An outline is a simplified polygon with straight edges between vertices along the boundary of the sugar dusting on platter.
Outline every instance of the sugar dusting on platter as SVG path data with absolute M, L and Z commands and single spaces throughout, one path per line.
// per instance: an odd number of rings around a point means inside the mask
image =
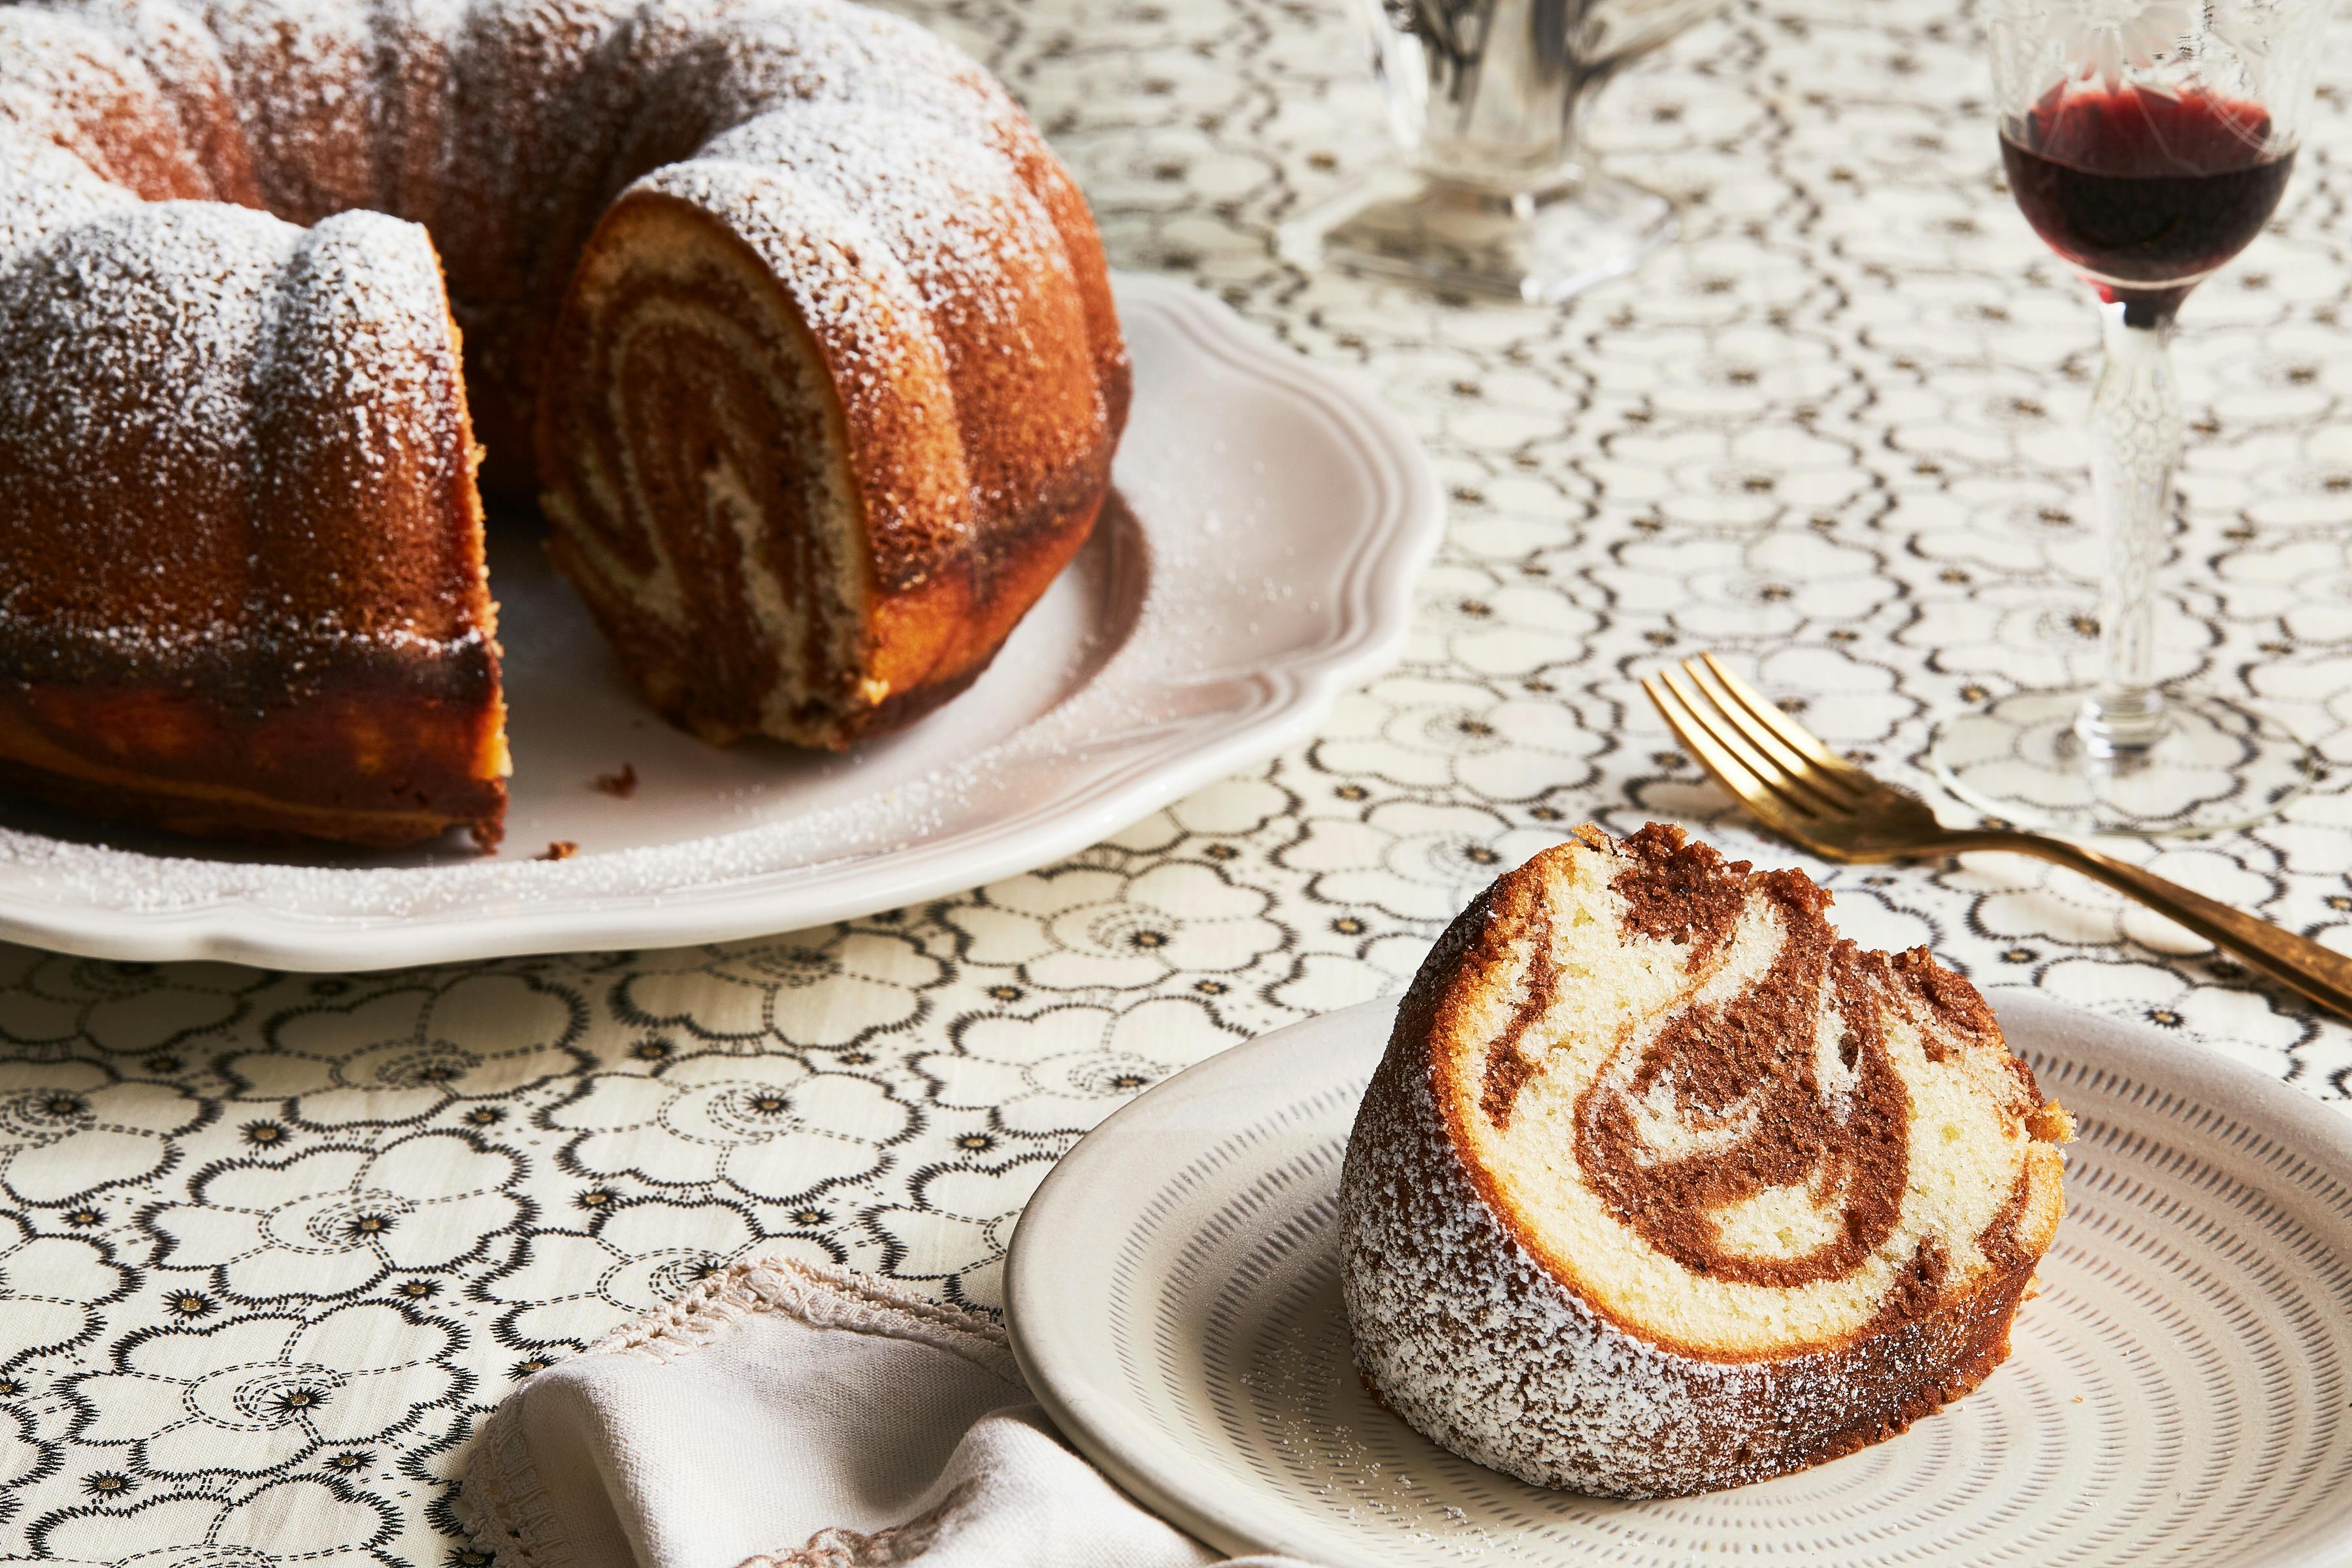
M 117 957 L 223 956 L 301 967 L 362 967 L 562 948 L 642 946 L 768 931 L 895 907 L 1072 854 L 1175 798 L 1308 737 L 1339 690 L 1393 658 L 1407 629 L 1410 585 L 1443 528 L 1438 491 L 1415 442 L 1362 394 L 1260 339 L 1217 302 L 1182 284 L 1124 277 L 1118 301 L 1136 362 L 1136 409 L 1115 476 L 1123 504 L 970 693 L 905 734 L 838 758 L 762 745 L 718 751 L 670 731 L 640 705 L 525 528 L 493 530 L 492 590 L 501 600 L 515 721 L 515 799 L 504 853 L 482 858 L 452 838 L 421 851 L 363 859 L 297 850 L 240 851 L 121 832 L 11 804 L 0 805 L 0 936 Z M 626 763 L 639 782 L 626 799 L 593 784 Z M 579 846 L 568 859 L 533 859 L 558 839 Z

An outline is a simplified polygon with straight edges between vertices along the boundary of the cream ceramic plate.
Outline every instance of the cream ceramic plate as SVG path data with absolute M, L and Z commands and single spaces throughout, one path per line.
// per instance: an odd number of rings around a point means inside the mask
M 491 574 L 502 607 L 516 776 L 504 851 L 483 858 L 453 839 L 425 851 L 363 859 L 220 849 L 107 831 L 62 816 L 0 805 L 0 937 L 100 957 L 154 960 L 208 956 L 302 969 L 361 969 L 532 952 L 674 944 L 791 930 L 952 892 L 1068 856 L 1190 792 L 1309 738 L 1339 691 L 1393 660 L 1409 628 L 1411 584 L 1442 533 L 1442 501 L 1425 458 L 1407 430 L 1364 393 L 1270 342 L 1200 290 L 1160 279 L 1120 277 L 1118 300 L 1136 365 L 1135 404 L 1114 475 L 1124 502 L 969 693 L 903 734 L 837 758 L 765 744 L 712 750 L 651 718 L 527 530 L 496 529 Z M 591 786 L 628 765 L 637 790 L 623 800 Z M 534 859 L 558 839 L 579 847 L 569 860 Z
M 1769 1483 L 1681 1500 L 1628 1504 L 1538 1490 L 1438 1450 L 1370 1401 L 1352 1371 L 1337 1287 L 1333 1222 L 1337 1174 L 1357 1101 L 1384 1042 L 1394 1003 L 1371 1004 L 1288 1028 L 1195 1067 L 1122 1108 L 1062 1162 L 1031 1201 L 1011 1247 L 1007 1303 L 1020 1362 L 1055 1421 L 1121 1483 L 1190 1530 L 1230 1551 L 1276 1550 L 1332 1568 L 1381 1564 L 1864 1565 L 2340 1564 L 2352 1560 L 2352 1118 L 2145 1027 L 2115 1024 L 2022 994 L 1996 1000 L 2009 1039 L 2081 1121 L 2067 1179 L 2069 1214 L 2015 1330 L 2014 1354 L 1976 1393 L 1894 1439 L 1834 1463 Z

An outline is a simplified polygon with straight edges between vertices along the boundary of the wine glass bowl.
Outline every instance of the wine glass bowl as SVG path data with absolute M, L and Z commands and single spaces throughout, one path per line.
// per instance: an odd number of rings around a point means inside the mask
M 2064 831 L 2161 836 L 2207 834 L 2263 820 L 2307 787 L 2315 758 L 2307 746 L 2274 721 L 2229 698 L 2160 690 L 2154 679 L 2156 581 L 2173 529 L 2173 475 L 2185 439 L 2179 394 L 2168 351 L 2176 314 L 2194 287 L 2240 253 L 2267 224 L 2286 190 L 2311 104 L 2326 0 L 1992 0 L 1991 37 L 2001 159 L 2011 192 L 2029 225 L 2095 292 L 2103 319 L 2105 362 L 2090 407 L 2092 489 L 2107 555 L 2099 611 L 2102 679 L 2087 691 L 2019 693 L 1940 726 L 1929 759 L 1948 787 L 1998 818 Z
M 1627 65 L 1724 6 L 1727 0 L 1355 0 L 1395 134 L 1408 156 L 1283 227 L 1281 251 L 1302 268 L 1327 264 L 1465 292 L 1553 302 L 1629 270 L 1677 231 L 1672 204 L 1659 195 L 1590 171 L 1580 156 L 1580 128 L 1603 86 Z
M 2238 254 L 2261 232 L 2284 194 L 2296 155 L 2261 105 L 2221 97 L 2197 86 L 2170 93 L 2134 85 L 2079 91 L 2062 82 L 2001 133 L 2006 178 L 2018 205 L 2038 235 L 2109 303 L 2122 303 L 2148 321 L 2176 311 L 2190 289 Z

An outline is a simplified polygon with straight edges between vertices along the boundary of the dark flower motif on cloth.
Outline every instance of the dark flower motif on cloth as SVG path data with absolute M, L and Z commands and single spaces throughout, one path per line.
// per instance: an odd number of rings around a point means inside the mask
M 1516 826 L 1491 808 L 1399 800 L 1372 805 L 1360 817 L 1316 816 L 1304 837 L 1281 852 L 1284 864 L 1313 874 L 1313 896 L 1332 904 L 1370 906 L 1398 919 L 1443 923 L 1495 878 L 1562 837 L 1556 830 Z
M 282 1100 L 298 1121 L 322 1128 L 415 1122 L 455 1102 L 510 1094 L 586 1068 L 592 1059 L 578 1045 L 590 1016 L 586 1002 L 577 992 L 533 975 L 470 970 L 446 983 L 364 993 L 350 1002 L 315 1003 L 276 1016 L 266 1027 L 270 1048 L 234 1053 L 220 1065 L 243 1098 Z
M 917 1173 L 908 1184 L 913 1203 L 879 1207 L 866 1215 L 865 1226 L 881 1245 L 883 1271 L 893 1278 L 924 1283 L 948 1301 L 990 1311 L 1003 1310 L 1003 1265 L 1018 1215 L 1059 1153 L 1041 1152 L 987 1167 L 961 1164 L 934 1166 Z
M 101 1241 L 85 1237 L 38 1234 L 20 1215 L 0 1212 L 0 1371 L 84 1343 L 100 1331 L 100 1309 L 123 1300 L 139 1284 L 137 1272 L 116 1261 L 113 1248 Z M 5 1484 L 9 1472 L 0 1468 L 0 1484 Z
M 922 1052 L 908 1064 L 930 1080 L 932 1100 L 944 1107 L 993 1110 L 992 1121 L 1008 1132 L 1029 1137 L 1060 1137 L 1087 1131 L 1118 1105 L 1203 1054 L 1242 1037 L 1223 1030 L 1205 1004 L 1189 997 L 1150 999 L 1122 1010 L 1093 1005 L 1062 1006 L 1022 1017 L 983 1013 L 955 1019 L 947 1031 L 952 1049 Z
M 1962 596 L 1937 599 L 1921 607 L 1918 616 L 1897 635 L 1906 647 L 1934 655 L 1938 669 L 1953 675 L 1990 677 L 2017 687 L 2057 686 L 2089 678 L 2095 668 L 2100 636 L 2097 620 L 2079 595 L 2037 583 L 1980 584 Z M 2207 623 L 2193 616 L 2169 595 L 2158 595 L 2154 610 L 2158 679 L 2169 682 L 2193 672 L 2194 650 L 2207 642 Z
M 1790 423 L 1762 430 L 1748 417 L 1674 420 L 1640 422 L 1580 467 L 1614 494 L 1647 500 L 1654 510 L 1613 524 L 1611 557 L 1653 574 L 1648 584 L 1611 584 L 1612 621 L 1621 628 L 1653 627 L 1674 572 L 1725 564 L 1635 554 L 1649 542 L 1683 539 L 1748 541 L 1792 536 L 1794 525 L 1816 515 L 1833 515 L 1865 500 L 1874 481 L 1849 443 Z M 1672 377 L 1694 368 L 1687 360 L 1646 371 L 1618 359 L 1606 367 L 1618 384 L 1630 392 L 1657 374 Z M 1783 559 L 1769 555 L 1745 563 L 1761 584 L 1781 581 L 1790 568 Z M 1767 608 L 1753 610 L 1758 630 L 1785 623 Z M 1704 625 L 1720 626 L 1720 609 L 1709 606 Z M 1752 392 L 1733 395 L 1752 407 Z
M 2022 857 L 1979 857 L 1937 873 L 1938 880 L 1976 896 L 1971 914 L 1976 929 L 2007 945 L 2052 938 L 2125 949 L 2113 955 L 2118 963 L 2141 963 L 2147 955 L 2168 953 L 2184 958 L 2199 953 L 2206 945 L 2140 905 L 2119 901 L 2082 879 Z M 2148 868 L 2234 906 L 2261 911 L 2279 890 L 2278 881 L 2211 849 L 2189 844 L 2169 848 L 2148 862 Z
M 235 1499 L 175 1491 L 158 1496 L 140 1488 L 141 1500 L 128 1506 L 83 1506 L 52 1510 L 34 1521 L 26 1534 L 39 1557 L 87 1568 L 265 1568 L 294 1562 L 332 1568 L 394 1568 L 394 1560 L 381 1549 L 393 1539 L 398 1518 L 389 1504 L 330 1479 L 297 1478 L 267 1484 Z
M 460 1132 L 432 1132 L 403 1138 L 379 1150 L 338 1146 L 312 1150 L 280 1163 L 239 1158 L 209 1167 L 189 1183 L 189 1202 L 155 1206 L 142 1217 L 159 1239 L 156 1262 L 167 1268 L 206 1266 L 214 1289 L 249 1302 L 346 1295 L 368 1289 L 395 1271 L 441 1268 L 477 1255 L 527 1217 L 529 1205 L 517 1191 L 522 1168 L 516 1154 Z
M 1405 931 L 1359 944 L 1347 953 L 1314 952 L 1300 954 L 1289 973 L 1272 982 L 1266 989 L 1269 1000 L 1293 1018 L 1307 1017 L 1402 990 L 1410 983 L 1434 938 L 1434 931 L 1425 935 Z
M 1179 801 L 1118 833 L 1105 843 L 1135 855 L 1167 855 L 1183 852 L 1202 839 L 1230 839 L 1255 835 L 1280 822 L 1297 807 L 1297 796 L 1274 776 L 1244 775 L 1223 780 Z M 1103 861 L 1097 868 L 1118 869 L 1118 861 Z
M 925 1011 L 924 994 L 947 979 L 946 966 L 904 931 L 875 929 L 869 921 L 804 933 L 767 943 L 749 943 L 651 955 L 644 970 L 616 984 L 611 1003 L 617 1017 L 633 1024 L 678 1030 L 695 1038 L 742 1052 L 790 1047 L 840 1049 L 914 1024 Z
M 1503 579 L 1488 565 L 1441 561 L 1425 573 L 1417 586 L 1418 623 L 1444 638 L 1452 661 L 1480 677 L 1516 677 L 1538 667 L 1580 664 L 1590 652 L 1590 637 L 1605 624 L 1601 617 L 1580 605 L 1565 602 L 1559 584 L 1525 575 Z M 1402 705 L 1412 707 L 1409 674 Z
M 0 993 L 8 998 L 5 1014 L 0 1014 L 0 1056 L 47 1059 L 92 1052 L 110 1057 L 131 1057 L 165 1051 L 213 1035 L 241 1020 L 274 978 L 267 973 L 227 964 L 184 963 L 165 965 L 115 963 L 0 944 Z M 173 1068 L 147 1068 L 155 1073 L 179 1070 Z
M 985 889 L 984 900 L 951 908 L 946 917 L 964 938 L 965 957 L 978 964 L 1015 965 L 1031 984 L 1055 989 L 1140 988 L 1183 972 L 1225 973 L 1242 969 L 1284 943 L 1283 929 L 1265 916 L 1271 900 L 1263 890 L 1234 885 L 1221 869 L 1201 863 L 1171 860 L 1134 876 L 1082 867 L 1011 879 Z
M 675 1060 L 656 1076 L 614 1072 L 592 1075 L 567 1100 L 544 1114 L 549 1126 L 580 1134 L 562 1148 L 565 1166 L 592 1176 L 631 1175 L 663 1187 L 723 1185 L 752 1198 L 785 1203 L 879 1173 L 890 1163 L 889 1147 L 914 1131 L 917 1113 L 877 1079 L 851 1073 L 817 1071 L 789 1057 L 772 1057 L 751 1062 L 729 1053 Z
M 841 1256 L 819 1240 L 801 1236 L 782 1240 L 766 1232 L 744 1205 L 714 1201 L 681 1202 L 656 1199 L 632 1203 L 599 1215 L 586 1231 L 540 1229 L 517 1242 L 511 1260 L 482 1282 L 482 1298 L 506 1308 L 498 1323 L 505 1342 L 519 1348 L 589 1343 L 633 1315 L 661 1305 L 758 1248 L 814 1262 L 840 1263 Z
M 2313 1028 L 2308 1020 L 2272 1008 L 2260 1017 L 2247 1016 L 2233 988 L 2191 981 L 2174 971 L 2146 961 L 2120 963 L 2071 956 L 2045 966 L 2040 983 L 2045 993 L 2095 1011 L 2201 1037 L 2205 1044 L 2271 1077 L 2282 1077 Z
M 1464 787 L 1486 799 L 1529 800 L 1591 775 L 1593 759 L 1606 745 L 1601 727 L 1590 723 L 1568 702 L 1507 696 L 1486 683 L 1400 675 L 1387 684 L 1379 701 L 1357 694 L 1343 698 L 1312 752 L 1318 763 L 1339 773 L 1379 777 L 1401 788 Z
M 22 1391 L 21 1384 L 12 1377 L 0 1377 L 0 1381 L 16 1385 L 7 1394 L 0 1394 L 0 1522 L 3 1526 L 21 1513 L 26 1490 L 61 1473 L 60 1445 L 41 1438 L 31 1411 L 12 1402 Z
M 272 1314 L 238 1318 L 207 1328 L 151 1330 L 132 1335 L 114 1352 L 112 1370 L 77 1375 L 63 1385 L 73 1410 L 71 1436 L 77 1444 L 125 1451 L 132 1473 L 176 1479 L 218 1474 L 261 1475 L 295 1466 L 320 1449 L 382 1442 L 415 1427 L 436 1406 L 454 1406 L 473 1388 L 474 1375 L 454 1363 L 460 1339 L 453 1325 L 388 1303 L 362 1302 L 339 1307 L 311 1321 Z
M 1838 543 L 1812 531 L 1775 531 L 1748 538 L 1701 536 L 1627 544 L 1613 565 L 1593 568 L 1593 576 L 1611 589 L 1621 607 L 1643 622 L 1667 621 L 1702 647 L 1755 640 L 1778 644 L 1833 624 L 1867 619 L 1899 592 L 1880 571 L 1874 552 Z
M 64 1205 L 102 1190 L 154 1177 L 175 1157 L 172 1139 L 194 1130 L 212 1115 L 206 1105 L 181 1086 L 122 1078 L 93 1062 L 62 1060 L 52 1062 L 0 1062 L 0 1186 L 19 1204 Z

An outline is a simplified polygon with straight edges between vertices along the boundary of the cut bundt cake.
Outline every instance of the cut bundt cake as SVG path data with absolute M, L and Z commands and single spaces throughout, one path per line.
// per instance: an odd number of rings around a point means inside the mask
M 0 783 L 76 807 L 201 834 L 405 844 L 464 823 L 495 843 L 507 770 L 494 612 L 486 584 L 467 408 L 439 271 L 423 230 L 370 213 L 343 214 L 306 230 L 239 207 L 184 202 L 142 204 L 67 167 L 40 193 L 87 205 L 0 274 Z M 0 239 L 26 206 L 0 141 Z
M 477 480 L 543 491 L 553 553 L 655 706 L 714 742 L 757 734 L 835 748 L 912 719 L 968 685 L 1087 536 L 1105 499 L 1129 376 L 1099 244 L 1082 199 L 1016 106 L 976 64 L 909 23 L 823 0 L 0 0 L 0 785 L 189 831 L 401 845 L 462 825 L 495 840 L 508 766 Z
M 1756 871 L 1654 824 L 1620 842 L 1591 827 L 1500 879 L 1454 921 L 1416 976 L 1352 1131 L 1340 1187 L 1343 1292 L 1360 1371 L 1382 1403 L 1444 1447 L 1535 1484 L 1629 1498 L 1681 1494 L 1770 1478 L 1864 1447 L 1971 1390 L 2007 1355 L 2011 1319 L 2059 1223 L 2068 1116 L 2042 1096 L 1973 987 L 1919 951 L 1889 957 L 1838 939 L 1824 918 L 1830 896 L 1799 871 Z

